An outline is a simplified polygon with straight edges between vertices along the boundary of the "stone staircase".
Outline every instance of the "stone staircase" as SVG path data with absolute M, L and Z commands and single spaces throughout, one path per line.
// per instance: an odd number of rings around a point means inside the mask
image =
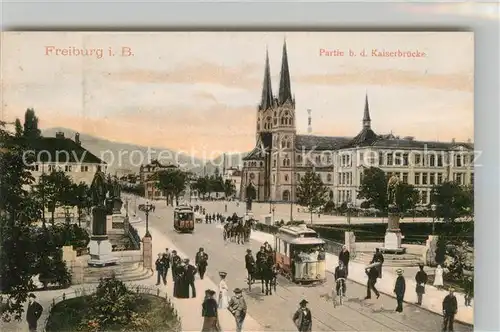
M 413 254 L 384 254 L 384 266 L 389 267 L 416 267 L 421 261 L 421 256 Z M 373 257 L 373 252 L 356 252 L 356 256 L 354 260 L 361 263 L 368 265 Z
M 116 265 L 112 265 L 103 267 L 86 267 L 84 270 L 84 284 L 95 283 L 99 283 L 100 278 L 110 277 L 113 273 L 119 279 L 126 282 L 129 281 L 136 281 L 140 280 L 147 279 L 153 275 L 153 271 L 144 269 L 141 263 L 136 262 L 132 263 L 120 263 Z

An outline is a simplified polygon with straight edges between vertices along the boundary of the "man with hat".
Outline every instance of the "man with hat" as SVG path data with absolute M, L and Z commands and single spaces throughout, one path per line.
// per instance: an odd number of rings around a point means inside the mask
M 199 250 L 195 257 L 195 264 L 198 270 L 199 276 L 200 274 L 200 279 L 203 280 L 206 270 L 208 263 L 208 256 L 209 255 L 204 252 L 204 248 L 199 248 Z
M 299 307 L 298 309 L 295 313 L 293 317 L 293 321 L 295 324 L 299 332 L 311 332 L 312 330 L 312 315 L 310 310 L 307 306 L 308 301 L 304 299 L 299 303 Z
M 236 332 L 241 332 L 243 326 L 244 320 L 246 316 L 247 308 L 246 302 L 242 294 L 242 289 L 237 288 L 233 290 L 234 295 L 229 302 L 228 310 L 229 310 L 235 319 L 236 325 Z
M 35 300 L 36 296 L 32 293 L 30 293 L 28 297 L 28 301 L 29 301 L 27 310 L 26 314 L 26 318 L 30 332 L 36 331 L 37 329 L 37 322 L 41 316 L 41 315 L 43 311 L 43 307 Z
M 216 292 L 210 289 L 205 290 L 205 298 L 202 304 L 202 316 L 204 319 L 203 323 L 202 332 L 216 332 L 220 331 L 220 328 L 218 320 L 218 312 L 217 303 L 214 297 Z
M 160 283 L 162 279 L 164 268 L 164 264 L 162 260 L 162 253 L 158 253 L 158 256 L 155 262 L 155 267 L 157 274 L 157 281 L 156 285 L 160 285 Z
M 245 256 L 245 267 L 247 271 L 248 276 L 248 280 L 249 280 L 252 282 L 254 282 L 255 269 L 255 260 L 252 254 L 252 253 L 251 249 L 247 249 L 247 253 Z
M 189 293 L 190 293 L 189 288 L 191 288 L 192 293 L 192 297 L 195 298 L 196 296 L 195 280 L 195 276 L 197 272 L 196 268 L 192 265 L 190 264 L 190 260 L 186 258 L 184 261 L 185 266 L 184 267 L 184 280 L 185 284 L 184 286 L 184 290 L 186 293 L 186 298 L 190 298 Z
M 397 304 L 396 312 L 402 313 L 403 311 L 403 303 L 406 287 L 402 269 L 397 269 L 396 272 L 398 276 L 395 283 L 394 292 L 396 296 Z
M 169 271 L 171 260 L 171 256 L 169 250 L 169 248 L 166 248 L 164 254 L 163 252 L 162 259 L 163 267 L 164 267 L 162 275 L 163 282 L 166 286 L 167 281 L 168 269 Z
M 416 274 L 415 279 L 416 283 L 417 303 L 417 305 L 422 305 L 423 295 L 424 293 L 425 295 L 425 284 L 426 284 L 428 280 L 428 276 L 426 272 L 424 270 L 424 265 L 423 263 L 419 263 L 419 270 Z
M 172 277 L 175 282 L 176 276 L 176 275 L 179 269 L 178 268 L 182 262 L 180 257 L 178 255 L 176 250 L 173 250 L 172 253 L 171 257 L 172 265 Z
M 445 296 L 442 305 L 444 319 L 443 317 L 443 331 L 450 331 L 450 332 L 454 330 L 453 324 L 454 322 L 454 318 L 458 310 L 458 305 L 456 297 L 454 294 L 454 288 L 449 287 L 449 294 Z

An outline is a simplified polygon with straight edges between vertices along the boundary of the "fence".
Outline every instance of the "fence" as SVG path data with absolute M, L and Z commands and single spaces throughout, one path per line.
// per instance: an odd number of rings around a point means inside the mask
M 182 331 L 181 320 L 177 311 L 173 306 L 173 304 L 167 292 L 161 291 L 159 288 L 151 286 L 128 283 L 124 282 L 128 289 L 138 294 L 141 294 L 155 296 L 164 299 L 166 305 L 173 308 L 173 315 L 176 319 L 178 323 L 177 331 Z M 53 309 L 57 303 L 70 299 L 80 297 L 89 296 L 95 293 L 98 285 L 91 285 L 89 286 L 81 287 L 74 290 L 74 291 L 65 293 L 52 299 L 49 310 L 48 309 L 48 314 L 44 321 L 43 328 L 44 332 Z
M 139 235 L 136 229 L 132 226 L 128 220 L 126 220 L 123 224 L 124 230 L 124 234 L 129 237 L 133 245 L 133 249 L 138 250 L 141 248 L 141 240 Z

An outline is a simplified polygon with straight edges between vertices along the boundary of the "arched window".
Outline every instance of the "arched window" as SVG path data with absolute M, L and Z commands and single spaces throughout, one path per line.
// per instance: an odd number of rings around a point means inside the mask
M 263 162 L 261 160 L 260 164 L 261 168 L 263 166 Z
M 277 165 L 277 161 L 275 158 L 273 161 L 273 167 L 277 168 L 276 167 Z
M 286 166 L 286 159 L 284 159 L 283 162 L 283 166 Z
M 290 148 L 291 147 L 291 143 L 292 142 L 288 141 L 286 143 L 286 148 Z
M 287 190 L 285 190 L 282 195 L 282 200 L 285 201 L 289 201 L 290 197 L 290 192 Z
M 300 154 L 296 156 L 298 157 L 296 158 L 298 163 L 302 163 L 302 157 Z
M 284 181 L 287 182 L 288 182 L 288 175 L 285 175 L 284 177 Z
M 291 163 L 290 164 L 290 159 L 286 159 L 286 166 L 288 166 L 289 167 Z
M 273 121 L 274 125 L 277 125 L 277 120 L 276 117 Z

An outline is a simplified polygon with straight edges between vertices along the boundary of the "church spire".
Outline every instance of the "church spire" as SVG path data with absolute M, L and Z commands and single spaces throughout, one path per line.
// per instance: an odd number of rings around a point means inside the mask
M 273 98 L 271 82 L 271 78 L 269 60 L 268 51 L 266 48 L 266 60 L 264 77 L 263 84 L 262 93 L 262 97 L 260 107 L 261 110 L 265 110 L 271 108 L 273 103 Z
M 288 61 L 286 43 L 285 39 L 283 46 L 282 63 L 280 76 L 280 80 L 278 100 L 281 105 L 288 101 L 292 101 L 291 85 L 289 68 Z
M 371 120 L 369 112 L 369 106 L 367 92 L 365 95 L 365 96 L 364 116 L 363 117 L 363 126 L 364 128 L 371 129 Z

